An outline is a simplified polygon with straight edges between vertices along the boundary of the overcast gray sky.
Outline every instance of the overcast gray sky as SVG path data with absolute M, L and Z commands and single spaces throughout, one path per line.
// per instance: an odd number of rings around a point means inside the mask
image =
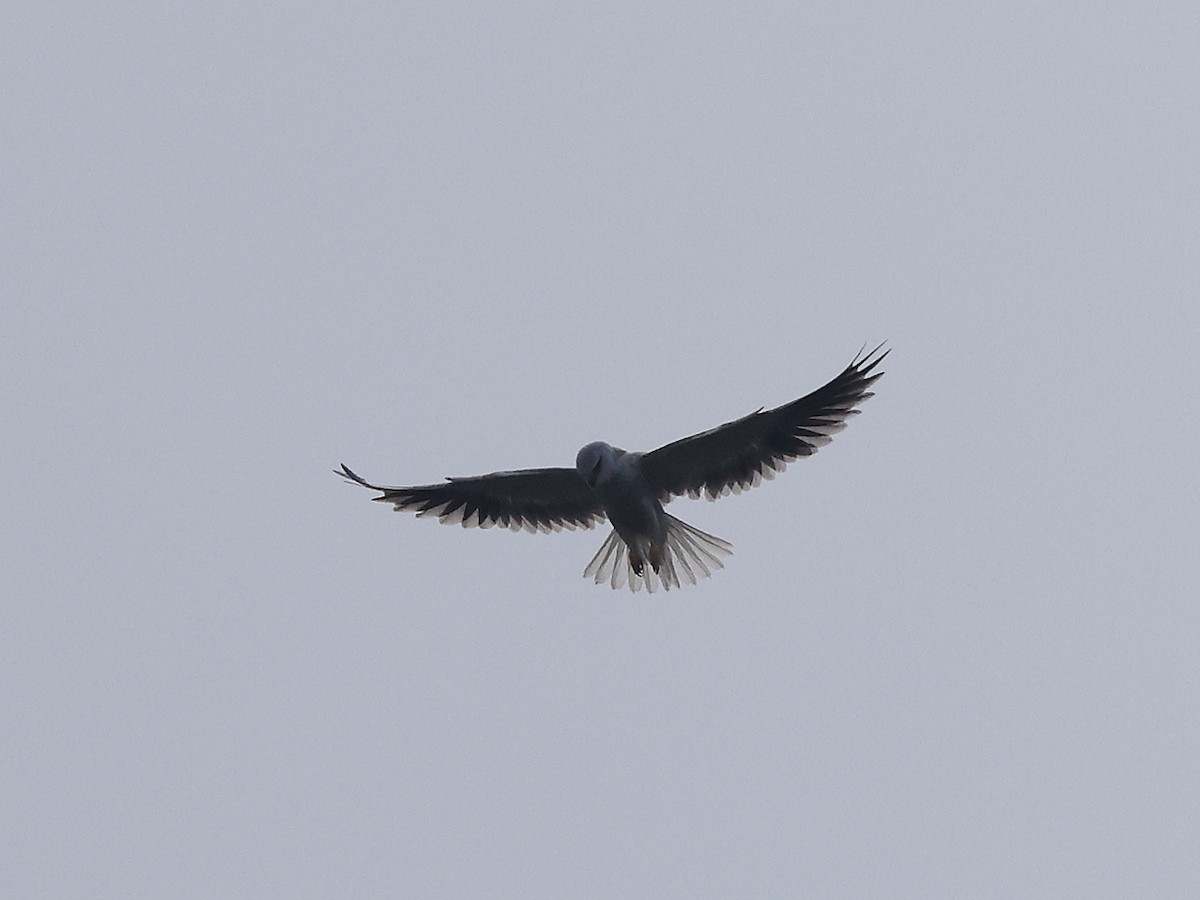
M 917 3 L 898 4 L 8 4 L 0 28 L 3 325 L 0 342 L 3 627 L 0 631 L 0 894 L 15 897 L 1194 897 L 1200 894 L 1200 657 L 1197 339 L 1200 335 L 1200 10 L 1195 3 Z M 591 439 L 643 450 L 810 391 L 880 339 L 894 347 L 875 397 L 832 445 L 763 488 L 713 504 L 679 500 L 670 511 L 735 543 L 729 566 L 701 585 L 650 597 L 596 587 L 579 576 L 605 531 L 537 535 L 467 531 L 392 513 L 330 473 L 343 460 L 369 479 L 400 484 L 571 461 Z

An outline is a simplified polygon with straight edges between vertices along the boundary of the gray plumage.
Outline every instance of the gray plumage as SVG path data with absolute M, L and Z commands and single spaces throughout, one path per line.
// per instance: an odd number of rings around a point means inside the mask
M 800 399 L 771 410 L 763 410 L 646 453 L 629 452 L 600 441 L 588 444 L 578 452 L 575 468 L 547 468 L 500 472 L 465 478 L 448 478 L 444 484 L 404 487 L 371 485 L 343 464 L 337 475 L 382 494 L 373 499 L 464 527 L 500 525 L 514 530 L 545 531 L 591 527 L 606 517 L 614 528 L 583 573 L 597 582 L 634 590 L 678 587 L 710 575 L 733 550 L 728 542 L 692 527 L 662 509 L 675 496 L 716 498 L 752 487 L 784 470 L 789 462 L 811 455 L 830 441 L 873 393 L 867 389 L 884 373 L 875 370 L 889 352 L 880 347 L 857 358 L 832 381 Z

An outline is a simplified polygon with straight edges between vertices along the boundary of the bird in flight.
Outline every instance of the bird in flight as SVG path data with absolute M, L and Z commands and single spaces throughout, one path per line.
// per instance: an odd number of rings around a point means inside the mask
M 833 380 L 810 394 L 771 410 L 762 409 L 710 430 L 665 445 L 650 452 L 629 452 L 597 440 L 578 451 L 575 466 L 497 472 L 480 476 L 446 479 L 445 483 L 406 487 L 372 485 L 344 465 L 334 472 L 351 482 L 382 494 L 372 499 L 424 516 L 436 516 L 440 522 L 487 528 L 498 524 L 510 529 L 547 532 L 579 527 L 590 528 L 607 517 L 613 529 L 583 573 L 598 584 L 609 583 L 614 589 L 669 588 L 696 581 L 723 567 L 722 557 L 732 554 L 731 543 L 704 532 L 665 512 L 663 504 L 680 495 L 713 499 L 750 488 L 784 470 L 789 462 L 812 455 L 842 430 L 859 405 L 874 395 L 868 388 L 884 374 L 876 369 L 890 351 L 881 346 L 858 356 Z

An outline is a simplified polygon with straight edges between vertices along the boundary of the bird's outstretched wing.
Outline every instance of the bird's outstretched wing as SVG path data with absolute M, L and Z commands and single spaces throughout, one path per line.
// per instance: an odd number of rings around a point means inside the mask
M 522 529 L 547 532 L 579 527 L 590 528 L 605 515 L 598 499 L 574 468 L 548 468 L 501 472 L 466 478 L 449 478 L 442 484 L 406 487 L 391 487 L 371 484 L 343 465 L 336 473 L 351 482 L 382 493 L 374 500 L 393 504 L 396 511 L 413 510 L 419 516 L 436 516 L 440 522 L 487 528 L 497 524 L 515 531 Z
M 867 388 L 884 373 L 873 371 L 889 353 L 880 346 L 856 359 L 839 375 L 824 386 L 802 398 L 772 410 L 761 410 L 713 429 L 673 442 L 643 455 L 640 463 L 642 472 L 663 501 L 677 495 L 717 497 L 751 487 L 785 469 L 788 462 L 813 454 L 832 439 L 832 435 L 844 428 L 848 418 L 860 412 L 855 407 L 874 395 Z

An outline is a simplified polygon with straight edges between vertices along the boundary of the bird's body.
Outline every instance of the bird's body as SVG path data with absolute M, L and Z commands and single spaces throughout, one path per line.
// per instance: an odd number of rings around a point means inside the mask
M 641 454 L 631 453 L 602 442 L 594 442 L 581 449 L 577 457 L 577 469 L 598 497 L 607 517 L 617 532 L 632 549 L 635 544 L 647 543 L 649 548 L 661 545 L 666 536 L 663 522 L 664 508 L 643 475 L 638 464 Z M 638 558 L 646 554 L 639 549 Z
M 688 525 L 665 511 L 664 504 L 681 494 L 712 499 L 753 486 L 783 470 L 790 461 L 816 452 L 858 411 L 855 407 L 873 395 L 866 389 L 883 374 L 872 372 L 888 353 L 877 350 L 854 360 L 838 377 L 813 393 L 770 411 L 761 410 L 737 420 L 646 453 L 629 452 L 599 441 L 584 446 L 578 453 L 575 467 L 512 471 L 468 478 L 450 478 L 445 484 L 410 487 L 382 487 L 368 483 L 344 466 L 338 473 L 350 481 L 383 493 L 376 500 L 393 504 L 396 510 L 414 510 L 418 516 L 435 514 L 441 521 L 489 527 L 493 524 L 544 531 L 591 526 L 606 517 L 614 528 L 583 574 L 601 583 L 653 591 L 660 584 L 667 589 L 708 576 L 732 550 L 728 542 Z

